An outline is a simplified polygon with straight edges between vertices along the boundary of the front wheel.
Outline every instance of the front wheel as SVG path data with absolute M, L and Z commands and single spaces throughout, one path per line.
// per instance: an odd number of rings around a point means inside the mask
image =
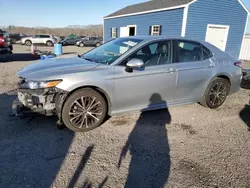
M 96 47 L 98 47 L 102 44 L 98 43 L 97 42 Z
M 62 118 L 63 122 L 67 127 L 73 131 L 78 132 L 84 132 L 89 131 L 96 128 L 102 124 L 107 114 L 107 104 L 101 94 L 92 89 L 86 88 L 78 90 L 71 95 L 69 97 L 66 101 L 63 108 L 62 113 Z
M 79 45 L 80 47 L 84 47 L 84 43 L 80 43 Z
M 221 106 L 225 101 L 230 91 L 230 84 L 228 80 L 221 78 L 214 78 L 209 84 L 203 96 L 203 98 L 201 102 L 199 103 L 204 106 L 213 109 L 215 109 Z

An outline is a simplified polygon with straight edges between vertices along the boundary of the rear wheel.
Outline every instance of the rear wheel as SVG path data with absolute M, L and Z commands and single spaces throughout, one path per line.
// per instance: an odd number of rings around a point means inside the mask
M 84 43 L 81 42 L 79 45 L 80 47 L 84 47 Z
M 103 123 L 107 114 L 107 104 L 102 95 L 95 91 L 95 90 L 87 88 L 85 88 L 77 91 L 72 94 L 66 101 L 63 108 L 62 113 L 62 118 L 63 122 L 67 127 L 73 131 L 78 132 L 84 132 L 89 131 L 96 128 Z
M 204 94 L 202 101 L 199 103 L 204 106 L 213 109 L 215 109 L 221 106 L 225 101 L 229 93 L 230 89 L 230 84 L 228 80 L 221 78 L 216 78 L 212 80 L 208 86 Z
M 98 43 L 97 42 L 96 47 L 98 47 L 102 44 Z
M 29 40 L 26 40 L 25 43 L 26 46 L 31 46 L 32 44 L 33 43 Z
M 50 47 L 54 45 L 53 44 L 52 41 L 48 41 L 47 40 L 46 45 Z

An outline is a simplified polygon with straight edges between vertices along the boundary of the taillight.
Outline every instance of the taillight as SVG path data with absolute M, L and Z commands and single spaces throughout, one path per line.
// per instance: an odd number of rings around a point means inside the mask
M 5 41 L 3 37 L 0 37 L 0 44 L 1 46 L 5 45 Z
M 240 61 L 238 61 L 233 64 L 238 67 L 242 67 L 243 63 Z

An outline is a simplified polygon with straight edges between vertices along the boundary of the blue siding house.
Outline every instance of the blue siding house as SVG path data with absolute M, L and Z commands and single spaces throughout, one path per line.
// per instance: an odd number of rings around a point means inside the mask
M 161 0 L 152 0 L 146 2 L 133 5 L 124 8 L 105 17 L 104 18 L 104 41 L 108 41 L 114 38 L 141 35 L 162 35 L 179 37 L 180 36 L 200 40 L 204 40 L 211 43 L 226 52 L 235 57 L 239 58 L 243 39 L 246 32 L 248 17 L 250 13 L 249 11 L 240 0 Z

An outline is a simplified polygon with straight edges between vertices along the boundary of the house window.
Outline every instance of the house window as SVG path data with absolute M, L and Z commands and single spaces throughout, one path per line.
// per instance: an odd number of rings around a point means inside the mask
M 151 35 L 160 35 L 161 33 L 161 26 L 159 25 L 154 25 L 152 26 L 151 27 Z
M 111 37 L 113 38 L 117 38 L 117 28 L 112 28 L 111 31 Z

